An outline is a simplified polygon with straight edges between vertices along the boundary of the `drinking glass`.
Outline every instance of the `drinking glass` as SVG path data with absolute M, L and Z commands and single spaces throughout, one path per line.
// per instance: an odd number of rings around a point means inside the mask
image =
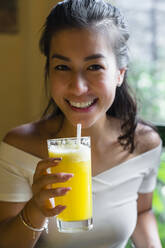
M 52 139 L 47 141 L 49 157 L 57 158 L 58 157 L 62 157 L 62 161 L 60 161 L 59 165 L 51 168 L 50 169 L 49 173 L 58 173 L 62 172 L 67 173 L 72 173 L 75 175 L 66 182 L 52 184 L 52 188 L 63 187 L 71 187 L 71 189 L 66 195 L 53 198 L 50 199 L 52 205 L 65 205 L 66 209 L 64 210 L 56 217 L 58 230 L 61 232 L 69 232 L 67 233 L 79 232 L 87 230 L 91 230 L 93 227 L 92 212 L 92 208 L 91 169 L 91 154 L 90 137 L 82 137 L 79 139 L 75 138 L 68 138 Z

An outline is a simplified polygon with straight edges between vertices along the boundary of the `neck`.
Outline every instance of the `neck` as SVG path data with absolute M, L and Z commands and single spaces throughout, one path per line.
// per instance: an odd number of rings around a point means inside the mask
M 109 129 L 110 122 L 108 118 L 106 117 L 99 121 L 95 123 L 95 124 L 88 128 L 82 128 L 81 135 L 82 136 L 90 136 L 94 143 L 95 141 L 96 143 L 105 136 L 107 132 L 105 131 Z M 74 137 L 77 135 L 77 131 L 75 126 L 74 126 L 69 122 L 65 119 L 64 120 L 63 125 L 59 133 L 58 134 L 59 137 Z

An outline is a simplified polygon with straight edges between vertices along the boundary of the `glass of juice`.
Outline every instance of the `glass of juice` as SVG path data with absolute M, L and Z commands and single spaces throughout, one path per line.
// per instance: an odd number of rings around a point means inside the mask
M 75 177 L 73 177 L 66 182 L 52 184 L 52 188 L 63 187 L 71 187 L 71 190 L 65 195 L 50 199 L 51 204 L 53 207 L 59 205 L 65 205 L 66 209 L 61 212 L 57 217 L 57 227 L 60 232 L 69 232 L 67 233 L 79 232 L 87 230 L 91 230 L 93 228 L 92 213 L 92 200 L 91 177 L 91 154 L 90 137 L 82 137 L 78 140 L 77 138 L 68 138 L 52 139 L 47 141 L 48 147 L 49 157 L 62 157 L 62 161 L 60 161 L 59 165 L 52 168 L 47 173 L 57 173 L 61 172 L 68 173 L 73 173 Z

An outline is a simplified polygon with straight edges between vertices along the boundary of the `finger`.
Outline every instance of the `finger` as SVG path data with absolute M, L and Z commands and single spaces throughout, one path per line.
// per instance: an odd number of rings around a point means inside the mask
M 73 174 L 69 173 L 58 173 L 54 174 L 50 174 L 41 176 L 40 178 L 33 183 L 32 188 L 33 194 L 35 194 L 40 191 L 44 188 L 51 188 L 53 184 L 61 182 L 61 183 L 64 182 L 68 181 L 68 180 L 74 176 Z
M 56 207 L 51 209 L 47 209 L 43 208 L 42 210 L 42 214 L 43 213 L 45 217 L 51 217 L 56 216 L 62 212 L 66 207 L 67 206 L 60 205 L 56 206 Z
M 42 194 L 42 198 L 45 203 L 45 199 L 46 200 L 50 198 L 56 197 L 63 196 L 69 191 L 71 190 L 71 187 L 57 187 L 59 188 L 51 189 L 43 190 Z
M 47 174 L 46 171 L 46 169 L 59 165 L 59 162 L 63 159 L 61 158 L 50 158 L 43 160 L 38 163 L 36 169 L 33 179 L 34 180 L 35 180 L 41 176 L 43 174 Z
M 33 197 L 34 200 L 38 207 L 43 210 L 45 207 L 45 202 L 51 198 L 53 197 L 56 198 L 54 197 L 64 196 L 67 192 L 71 190 L 71 188 L 69 187 L 58 187 L 60 188 L 46 190 L 46 189 L 41 191 L 37 194 L 34 196 Z

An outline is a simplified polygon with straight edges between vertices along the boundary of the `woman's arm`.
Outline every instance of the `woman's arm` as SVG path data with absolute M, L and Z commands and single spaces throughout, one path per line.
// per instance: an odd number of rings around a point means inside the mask
M 34 174 L 32 187 L 33 195 L 32 199 L 26 203 L 22 203 L 0 202 L 0 248 L 32 248 L 35 244 L 39 237 L 41 233 L 38 229 L 42 229 L 45 221 L 47 217 L 55 216 L 65 209 L 65 206 L 58 205 L 54 208 L 48 208 L 46 203 L 50 198 L 58 196 L 62 196 L 66 194 L 70 188 L 61 187 L 55 188 L 46 187 L 58 182 L 64 182 L 70 179 L 74 175 L 67 173 L 45 174 L 46 169 L 51 167 L 57 166 L 60 160 L 58 158 L 54 159 L 50 158 L 50 159 L 40 161 L 37 165 L 36 170 Z M 23 222 L 19 215 L 22 210 L 23 212 Z
M 134 243 L 136 248 L 162 248 L 159 236 L 158 231 L 156 220 L 154 215 L 152 211 L 152 194 L 154 193 L 148 193 L 144 194 L 139 194 L 138 203 L 138 215 L 137 224 L 134 232 L 132 236 L 132 240 Z
M 0 247 L 3 248 L 20 248 L 24 247 L 25 248 L 29 248 L 33 247 L 40 236 L 41 232 L 36 232 L 35 235 L 35 239 L 33 233 L 33 232 L 24 225 L 21 221 L 19 214 L 21 210 L 27 208 L 27 207 L 26 203 L 18 203 L 4 202 L 0 202 Z M 42 227 L 45 217 L 41 216 L 40 218 L 39 215 L 37 219 L 36 226 L 38 223 L 38 227 Z M 29 204 L 30 209 L 29 209 L 31 213 L 35 214 L 38 213 L 38 210 L 35 210 L 34 206 L 33 206 Z

